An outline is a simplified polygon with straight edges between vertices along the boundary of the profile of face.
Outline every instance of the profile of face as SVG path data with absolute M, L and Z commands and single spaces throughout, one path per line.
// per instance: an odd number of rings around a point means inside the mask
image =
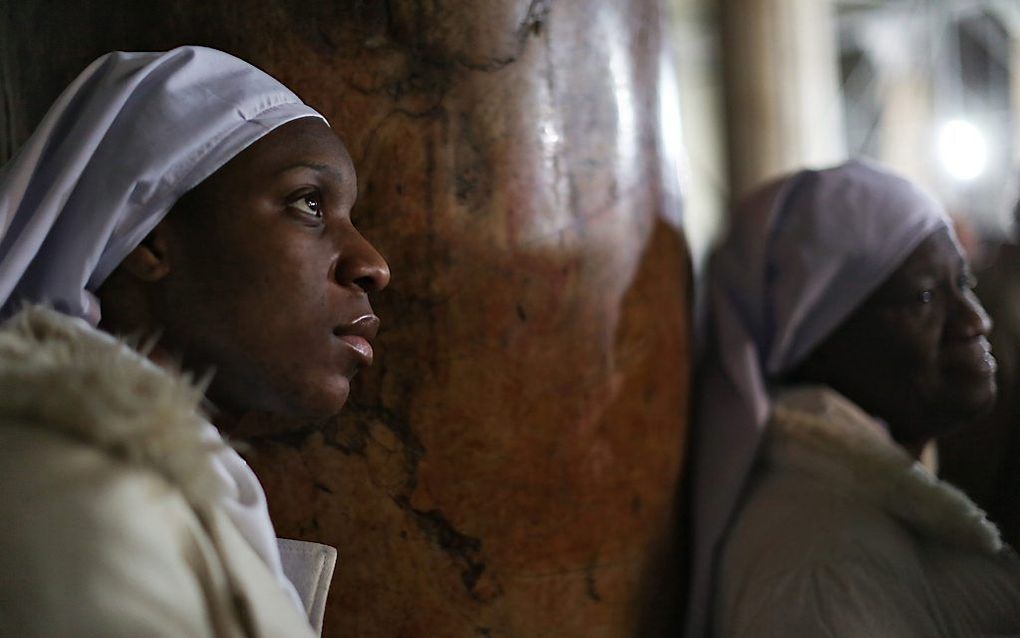
M 973 293 L 974 279 L 958 244 L 945 229 L 927 237 L 887 279 L 832 335 L 816 348 L 796 373 L 798 380 L 825 383 L 888 423 L 895 440 L 908 447 L 919 446 L 936 436 L 976 418 L 991 408 L 995 398 L 995 363 L 986 337 L 991 327 L 990 319 Z
M 385 288 L 389 279 L 389 268 L 379 253 L 356 229 L 349 215 L 357 193 L 355 170 L 343 143 L 325 123 L 313 117 L 287 123 L 263 137 L 178 201 L 173 210 L 126 263 L 139 272 L 138 260 L 151 264 L 145 298 L 160 335 L 159 347 L 179 358 L 186 370 L 215 372 L 207 395 L 219 409 L 231 414 L 254 410 L 299 417 L 325 417 L 338 413 L 348 397 L 352 377 L 374 358 L 371 343 L 379 327 L 367 294 Z

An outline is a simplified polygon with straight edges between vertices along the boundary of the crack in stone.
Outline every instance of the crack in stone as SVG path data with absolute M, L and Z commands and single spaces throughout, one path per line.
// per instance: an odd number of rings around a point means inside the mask
M 517 32 L 519 41 L 522 42 L 526 40 L 528 36 L 532 35 L 536 36 L 540 35 L 545 22 L 551 10 L 551 0 L 532 0 L 525 18 L 519 26 Z
M 479 587 L 479 582 L 485 573 L 487 565 L 481 557 L 482 544 L 481 540 L 458 531 L 439 509 L 424 511 L 414 508 L 405 495 L 394 499 L 396 504 L 409 514 L 413 516 L 420 530 L 459 565 L 462 583 L 473 600 L 486 603 L 503 594 L 499 587 L 492 591 L 482 591 Z
M 602 602 L 602 597 L 597 587 L 597 582 L 595 576 L 595 565 L 589 565 L 585 570 L 585 577 L 586 593 L 591 600 L 595 602 Z
M 491 72 L 498 71 L 516 62 L 524 53 L 529 38 L 533 36 L 540 36 L 547 17 L 551 10 L 551 0 L 532 0 L 525 16 L 515 31 L 517 42 L 516 51 L 511 55 L 500 58 L 492 58 L 485 62 L 471 62 L 461 55 L 456 57 L 454 61 L 459 65 L 470 70 L 484 72 Z
M 485 145 L 481 142 L 472 120 L 467 113 L 461 113 L 458 122 L 461 138 L 464 143 L 457 146 L 454 160 L 455 176 L 454 191 L 458 203 L 468 208 L 470 212 L 476 213 L 485 209 L 492 196 L 492 189 L 489 177 L 492 172 L 487 165 Z
M 439 509 L 423 510 L 413 507 L 409 501 L 418 484 L 418 468 L 425 453 L 424 447 L 407 422 L 398 418 L 389 410 L 373 408 L 376 422 L 390 430 L 401 442 L 406 478 L 400 493 L 391 497 L 397 506 L 412 517 L 416 525 L 426 538 L 450 557 L 460 571 L 461 581 L 472 600 L 481 603 L 488 603 L 502 595 L 502 588 L 487 584 L 481 584 L 488 568 L 482 553 L 483 544 L 481 540 L 457 530 Z M 319 530 L 319 518 L 314 517 L 300 527 L 300 534 L 316 534 Z M 324 483 L 316 481 L 312 485 L 319 491 L 334 495 L 334 490 Z M 357 428 L 368 437 L 366 419 L 358 419 Z M 479 635 L 491 637 L 492 628 L 478 627 Z M 325 444 L 338 449 L 345 448 L 327 437 Z M 401 531 L 400 537 L 407 539 L 407 531 Z
M 418 483 L 418 468 L 421 460 L 425 454 L 424 447 L 411 428 L 410 424 L 403 420 L 397 419 L 395 415 L 390 414 L 382 417 L 379 421 L 402 443 L 403 449 L 404 464 L 407 474 L 403 487 L 405 492 L 397 498 L 407 500 L 409 505 L 410 496 L 416 488 Z
M 264 442 L 268 442 L 296 450 L 301 449 L 310 435 L 328 429 L 330 425 L 325 425 L 319 420 L 306 423 L 283 417 L 267 417 L 277 423 L 282 422 L 289 425 L 280 429 L 284 431 L 265 433 L 257 433 L 246 436 L 243 429 L 236 434 L 228 433 L 228 438 L 233 442 L 248 445 L 257 445 Z M 302 423 L 296 427 L 293 427 L 295 423 Z
M 334 490 L 324 483 L 320 481 L 314 481 L 313 486 L 318 490 L 326 493 L 331 495 L 335 493 Z
M 362 419 L 352 419 L 343 423 L 335 423 L 328 427 L 324 433 L 323 440 L 323 445 L 339 451 L 347 456 L 353 456 L 366 457 L 366 452 L 369 436 L 368 424 Z

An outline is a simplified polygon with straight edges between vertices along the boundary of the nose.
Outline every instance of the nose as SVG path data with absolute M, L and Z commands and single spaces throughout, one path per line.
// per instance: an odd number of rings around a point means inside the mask
M 966 340 L 988 335 L 992 328 L 992 320 L 975 295 L 969 289 L 953 295 L 954 299 L 953 309 L 949 318 L 949 327 L 950 336 L 960 339 Z
M 390 271 L 387 262 L 371 243 L 352 225 L 350 225 L 341 244 L 339 258 L 335 271 L 336 281 L 342 285 L 356 285 L 366 292 L 376 292 L 385 288 L 390 280 Z

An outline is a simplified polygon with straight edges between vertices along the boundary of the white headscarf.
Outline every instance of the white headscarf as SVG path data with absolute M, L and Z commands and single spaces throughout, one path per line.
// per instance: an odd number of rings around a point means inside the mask
M 693 455 L 693 562 L 686 637 L 699 638 L 709 635 L 714 573 L 722 540 L 735 512 L 771 410 L 769 382 L 793 370 L 879 287 L 923 240 L 939 229 L 951 229 L 939 203 L 904 179 L 868 163 L 852 161 L 828 170 L 800 172 L 761 188 L 735 210 L 729 235 L 709 265 L 705 356 L 699 367 Z
M 97 325 L 101 312 L 93 292 L 163 218 L 178 199 L 256 141 L 283 124 L 303 117 L 323 118 L 278 81 L 253 66 L 224 52 L 198 46 L 185 46 L 166 52 L 112 52 L 91 63 L 61 95 L 23 148 L 0 172 L 0 316 L 10 315 L 23 303 L 40 303 Z M 220 505 L 302 612 L 304 608 L 283 570 L 262 487 L 249 466 L 233 449 L 223 445 L 214 461 L 225 495 Z M 207 436 L 219 440 L 219 434 L 210 424 Z
M 276 80 L 248 63 L 218 50 L 187 45 L 167 52 L 141 53 L 115 52 L 103 56 L 87 67 L 60 96 L 23 148 L 0 172 L 0 316 L 9 315 L 25 302 L 42 303 L 97 324 L 101 312 L 93 292 L 166 214 L 178 199 L 255 141 L 282 124 L 300 117 L 322 117 Z

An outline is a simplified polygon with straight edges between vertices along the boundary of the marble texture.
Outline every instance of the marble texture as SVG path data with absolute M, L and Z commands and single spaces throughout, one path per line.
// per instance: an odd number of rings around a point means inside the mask
M 616 637 L 676 635 L 681 575 L 679 496 L 688 408 L 690 281 L 685 243 L 679 223 L 679 139 L 666 139 L 676 101 L 663 39 L 667 17 L 657 0 L 340 2 L 281 0 L 178 2 L 161 0 L 138 7 L 119 1 L 109 25 L 85 3 L 55 2 L 66 9 L 55 25 L 41 7 L 11 7 L 7 19 L 26 34 L 1 44 L 4 64 L 18 66 L 4 90 L 10 98 L 8 137 L 22 135 L 71 74 L 92 56 L 110 48 L 163 48 L 188 41 L 225 48 L 276 75 L 329 117 L 351 151 L 361 186 L 354 219 L 391 262 L 393 281 L 374 303 L 383 321 L 374 368 L 357 379 L 351 405 L 342 417 L 329 423 L 290 423 L 252 416 L 243 426 L 281 534 L 333 544 L 341 553 L 326 618 L 327 637 Z M 50 43 L 49 57 L 18 63 Z

